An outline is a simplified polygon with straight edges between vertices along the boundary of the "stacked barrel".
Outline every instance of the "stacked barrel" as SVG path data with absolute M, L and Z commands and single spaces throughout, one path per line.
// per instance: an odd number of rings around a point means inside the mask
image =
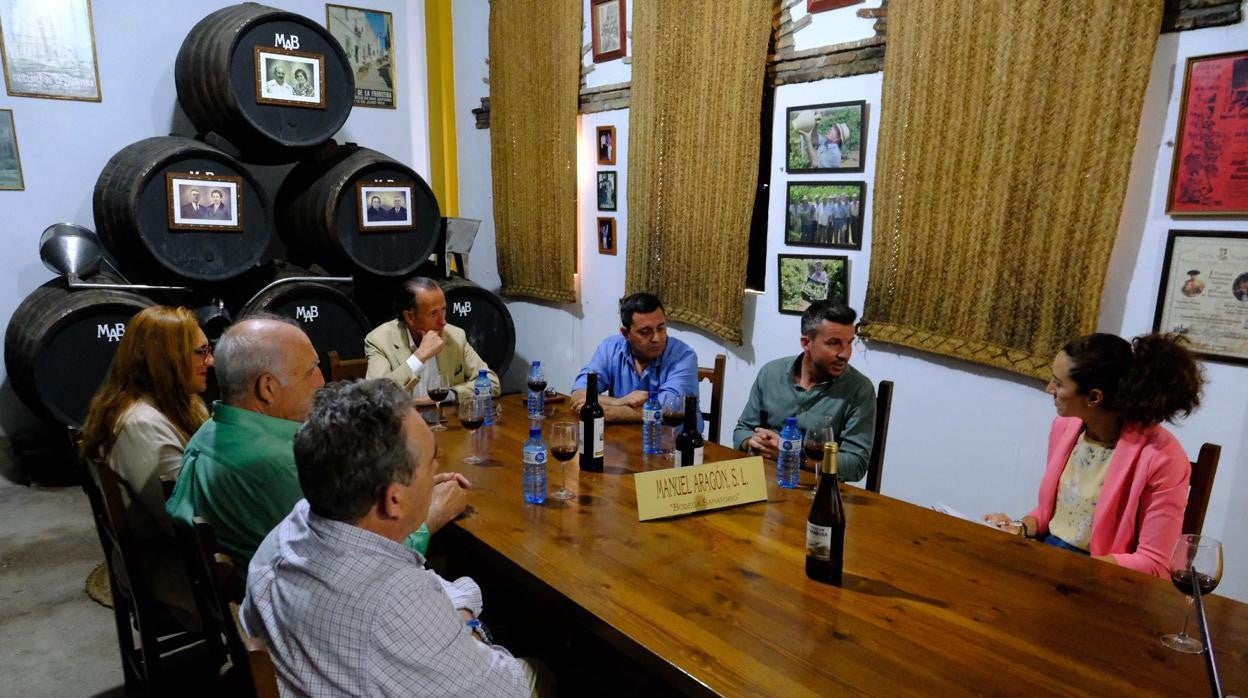
M 196 307 L 210 339 L 215 339 L 232 318 L 263 310 L 291 317 L 308 331 L 327 375 L 330 350 L 345 358 L 361 358 L 365 333 L 389 316 L 402 280 L 414 274 L 445 277 L 442 265 L 428 260 L 443 257 L 444 223 L 433 191 L 413 169 L 379 152 L 332 140 L 348 118 L 355 93 L 354 76 L 345 51 L 323 26 L 298 14 L 246 2 L 207 15 L 190 30 L 175 60 L 175 80 L 179 103 L 199 133 L 193 138 L 160 135 L 123 147 L 104 165 L 94 189 L 93 206 L 97 233 L 129 284 L 174 284 L 188 291 L 142 291 L 71 288 L 63 278 L 50 281 L 29 295 L 15 311 L 5 336 L 5 363 L 16 393 L 33 412 L 52 422 L 79 426 L 131 317 L 146 306 L 163 303 Z M 514 350 L 514 327 L 502 302 L 464 279 L 448 280 L 448 306 L 454 303 L 463 316 L 450 320 L 464 327 L 476 346 L 496 355 L 491 362 L 501 373 Z M 399 225 L 366 225 L 364 191 L 391 191 L 400 185 L 410 219 Z M 296 93 L 287 85 L 273 96 L 265 61 L 286 59 L 312 73 L 313 90 Z M 292 165 L 275 193 L 267 190 L 247 165 Z M 196 213 L 216 204 L 220 217 Z M 330 281 L 329 276 L 353 278 L 350 283 Z

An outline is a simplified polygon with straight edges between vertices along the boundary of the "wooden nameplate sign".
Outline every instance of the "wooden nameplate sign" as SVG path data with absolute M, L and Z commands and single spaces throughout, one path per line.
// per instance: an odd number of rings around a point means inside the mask
M 639 521 L 643 521 L 733 506 L 766 500 L 767 492 L 762 457 L 755 456 L 685 467 L 639 472 L 634 475 Z

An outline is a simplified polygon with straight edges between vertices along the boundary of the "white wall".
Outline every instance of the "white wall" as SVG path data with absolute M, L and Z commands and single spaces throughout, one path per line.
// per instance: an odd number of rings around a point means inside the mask
M 16 97 L 0 94 L 0 107 L 14 110 L 26 191 L 0 191 L 0 220 L 6 254 L 0 256 L 0 331 L 4 331 L 15 307 L 36 287 L 54 276 L 38 260 L 37 240 L 44 229 L 55 222 L 73 222 L 93 229 L 92 194 L 97 177 L 107 160 L 126 145 L 147 137 L 171 134 L 194 135 L 177 105 L 173 72 L 176 55 L 186 34 L 201 17 L 232 3 L 225 0 L 186 0 L 176 3 L 155 3 L 142 0 L 109 0 L 92 4 L 102 97 L 99 103 Z M 398 109 L 355 108 L 337 139 L 377 149 L 427 175 L 429 162 L 423 0 L 374 0 L 368 8 L 393 12 L 396 50 Z M 36 422 L 14 394 L 0 368 L 0 434 L 11 434 Z M 265 4 L 299 13 L 324 26 L 326 5 L 318 0 L 271 0 Z
M 852 362 L 874 380 L 891 379 L 897 383 L 883 485 L 885 494 L 923 505 L 942 502 L 971 515 L 1000 510 L 1022 514 L 1033 505 L 1044 461 L 1048 428 L 1055 412 L 1040 383 L 997 370 L 874 342 L 858 349 Z M 876 74 L 782 87 L 777 91 L 772 180 L 765 294 L 745 296 L 744 345 L 738 348 L 683 325 L 671 332 L 694 347 L 706 366 L 718 352 L 728 354 L 723 441 L 727 441 L 760 364 L 798 351 L 798 317 L 777 314 L 775 254 L 800 251 L 783 245 L 784 182 L 823 178 L 868 181 L 864 251 L 850 253 L 850 304 L 862 309 L 870 260 L 871 222 L 882 77 Z M 1248 27 L 1238 26 L 1161 36 L 1145 103 L 1122 222 L 1103 301 L 1101 330 L 1130 336 L 1150 331 L 1166 231 L 1172 227 L 1244 230 L 1242 222 L 1174 222 L 1163 214 L 1184 58 L 1240 48 L 1248 41 Z M 594 126 L 614 123 L 618 133 L 620 201 L 626 203 L 628 142 L 627 110 L 580 116 L 579 183 L 580 301 L 569 305 L 509 301 L 517 330 L 517 359 L 506 381 L 518 388 L 525 360 L 542 359 L 551 384 L 564 390 L 601 339 L 616 330 L 615 301 L 623 294 L 627 211 L 611 214 L 617 216 L 620 256 L 599 256 L 595 240 L 595 171 L 593 147 Z M 1205 365 L 1209 381 L 1202 410 L 1173 430 L 1192 456 L 1204 440 L 1221 443 L 1224 448 L 1204 531 L 1226 542 L 1226 572 L 1219 593 L 1248 601 L 1248 544 L 1248 518 L 1232 510 L 1230 503 L 1248 498 L 1248 369 L 1210 362 Z M 783 115 L 789 105 L 866 99 L 869 118 L 865 173 L 830 177 L 784 174 Z M 471 278 L 495 290 L 500 282 L 493 262 L 493 215 L 490 191 L 489 132 L 476 130 L 467 114 L 459 126 L 462 215 L 482 218 L 484 223 L 469 265 Z M 456 75 L 460 112 L 489 90 L 483 83 L 485 42 L 462 36 L 485 36 L 488 18 L 484 9 L 456 6 Z M 803 33 L 820 33 L 822 25 L 813 25 Z M 810 44 L 827 43 L 828 35 Z

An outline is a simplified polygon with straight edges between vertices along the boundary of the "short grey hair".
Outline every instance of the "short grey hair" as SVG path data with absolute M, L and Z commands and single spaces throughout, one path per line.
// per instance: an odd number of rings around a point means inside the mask
M 362 519 L 382 496 L 391 483 L 409 484 L 420 457 L 419 449 L 409 448 L 402 421 L 414 405 L 413 397 L 388 378 L 378 378 L 370 380 L 334 382 L 319 390 L 308 418 L 296 433 L 293 447 L 300 485 L 312 511 L 320 516 L 353 524 Z
M 403 283 L 398 305 L 400 311 L 407 310 L 418 310 L 417 305 L 418 304 L 417 297 L 418 292 L 424 291 L 442 290 L 438 282 L 428 277 L 417 276 L 409 279 Z
M 247 325 L 253 321 L 270 321 L 290 325 L 303 331 L 296 322 L 287 317 L 267 312 L 250 313 L 226 330 L 216 344 L 214 352 L 216 376 L 222 400 L 227 404 L 235 404 L 252 389 L 257 378 L 265 372 L 282 377 L 287 366 L 288 357 L 283 353 L 279 344 L 271 341 L 267 334 Z

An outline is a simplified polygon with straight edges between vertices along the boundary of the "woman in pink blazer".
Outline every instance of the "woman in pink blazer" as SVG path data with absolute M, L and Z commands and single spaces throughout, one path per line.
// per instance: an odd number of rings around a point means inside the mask
M 1050 432 L 1046 470 L 1040 486 L 1037 506 L 1017 524 L 1001 512 L 984 517 L 1002 529 L 1156 576 L 1166 576 L 1169 557 L 1180 534 L 1187 499 L 1190 463 L 1178 440 L 1159 423 L 1190 414 L 1199 404 L 1204 379 L 1201 369 L 1176 335 L 1149 334 L 1128 342 L 1114 335 L 1097 333 L 1070 341 L 1055 358 L 1046 392 L 1053 396 L 1057 414 Z

